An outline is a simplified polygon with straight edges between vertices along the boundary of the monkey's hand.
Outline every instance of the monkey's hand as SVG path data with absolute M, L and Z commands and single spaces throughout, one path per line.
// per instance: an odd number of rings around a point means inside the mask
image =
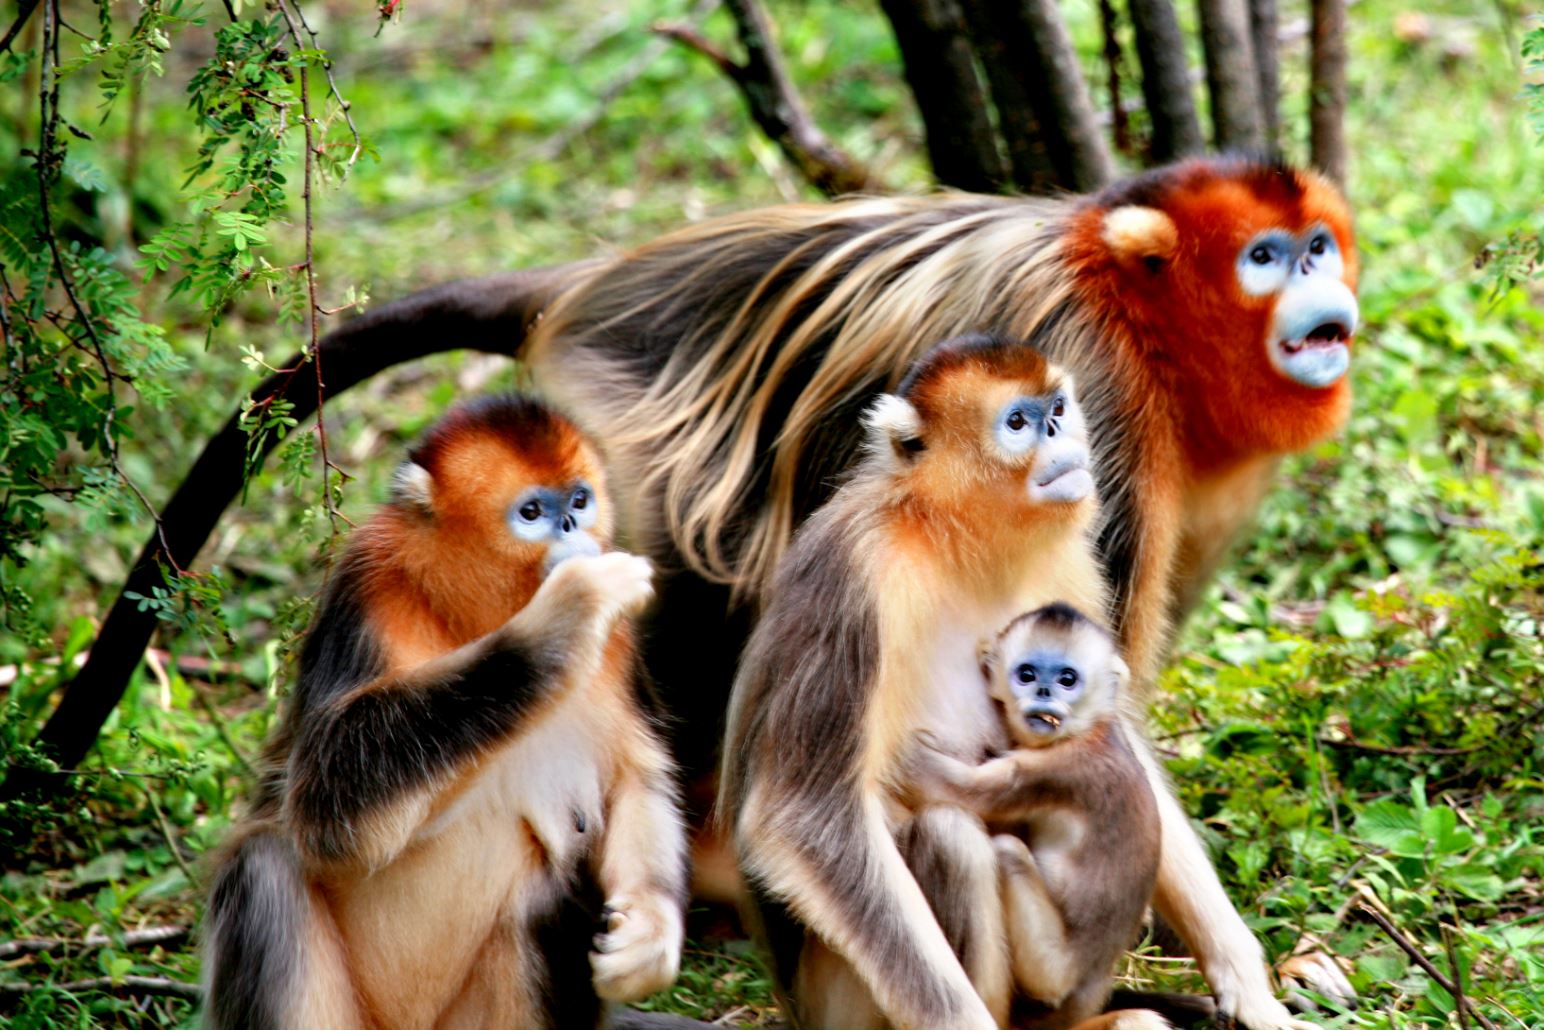
M 656 893 L 633 897 L 617 896 L 607 900 L 606 932 L 596 936 L 591 961 L 595 990 L 604 999 L 617 1002 L 633 1002 L 668 987 L 677 976 L 684 933 L 681 907 L 668 897 Z
M 945 750 L 940 741 L 930 733 L 924 731 L 916 735 L 901 763 L 901 776 L 905 798 L 914 805 L 936 804 L 958 804 L 971 781 L 974 770 L 972 766 Z
M 592 660 L 597 659 L 620 619 L 639 612 L 653 596 L 652 566 L 647 559 L 623 552 L 609 552 L 601 555 L 572 557 L 558 564 L 542 583 L 529 603 L 506 623 L 503 631 L 512 643 L 528 646 L 534 643 L 550 645 L 560 655 L 580 654 Z

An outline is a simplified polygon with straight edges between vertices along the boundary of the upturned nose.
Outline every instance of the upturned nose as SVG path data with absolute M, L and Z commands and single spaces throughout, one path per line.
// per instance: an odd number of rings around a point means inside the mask
M 1051 699 L 1052 693 L 1049 687 L 1044 685 L 1042 685 L 1036 688 L 1035 694 L 1038 699 Z
M 574 517 L 570 514 L 565 514 L 560 521 L 560 528 L 563 533 L 572 533 L 577 527 L 577 523 Z

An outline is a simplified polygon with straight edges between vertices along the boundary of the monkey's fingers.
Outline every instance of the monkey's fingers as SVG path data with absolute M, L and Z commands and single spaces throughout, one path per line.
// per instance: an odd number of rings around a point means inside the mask
M 683 931 L 679 914 L 670 903 L 661 899 L 641 899 L 636 902 L 618 899 L 608 905 L 607 932 L 596 936 L 591 961 L 595 989 L 600 996 L 612 1001 L 635 1001 L 667 987 L 674 981 L 678 972 Z
M 1312 1011 L 1316 1006 L 1300 993 L 1301 988 L 1312 991 L 1338 1006 L 1349 1009 L 1356 1005 L 1358 996 L 1335 958 L 1321 951 L 1312 951 L 1290 957 L 1278 965 L 1277 972 L 1283 986 L 1289 990 L 1289 1003 L 1295 1000 L 1302 1003 L 1299 1007 Z
M 1317 1024 L 1295 1018 L 1285 1005 L 1269 994 L 1250 994 L 1242 997 L 1230 1004 L 1230 999 L 1218 995 L 1219 1025 L 1226 1025 L 1229 1021 L 1247 1030 L 1318 1030 Z

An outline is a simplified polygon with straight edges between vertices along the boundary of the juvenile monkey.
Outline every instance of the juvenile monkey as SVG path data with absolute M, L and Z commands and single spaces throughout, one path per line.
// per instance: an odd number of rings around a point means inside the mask
M 678 969 L 685 881 L 684 836 L 676 807 L 673 767 L 647 715 L 629 617 L 651 598 L 651 567 L 645 559 L 608 550 L 612 531 L 610 503 L 595 449 L 569 422 L 534 400 L 506 395 L 462 406 L 431 429 L 398 471 L 391 501 L 355 533 L 327 588 L 303 651 L 298 686 L 267 754 L 267 771 L 250 816 L 226 847 L 209 898 L 206 926 L 207 1023 L 218 1028 L 596 1027 L 605 1018 L 601 999 L 633 1000 L 669 985 Z
M 894 1027 L 983 1030 L 1004 1025 L 1010 991 L 995 850 L 979 820 L 953 806 L 909 809 L 906 759 L 919 731 L 928 730 L 941 748 L 970 761 L 1006 743 L 1001 722 L 981 684 L 976 645 L 983 627 L 1004 626 L 1015 614 L 1065 597 L 1088 611 L 1104 611 L 1105 591 L 1089 530 L 1096 506 L 1086 436 L 1070 381 L 1029 346 L 979 335 L 943 343 L 916 364 L 893 395 L 883 396 L 869 411 L 867 452 L 853 474 L 795 537 L 743 660 L 731 699 L 720 803 L 753 896 L 751 923 L 772 954 L 774 972 L 788 1010 L 799 1027 L 861 1028 L 873 1009 Z
M 1029 1002 L 1013 1019 L 1019 1030 L 1055 1030 L 1106 1025 L 1093 1021 L 1109 998 L 1113 966 L 1135 938 L 1156 883 L 1160 845 L 1158 813 L 1152 789 L 1120 722 L 1130 675 L 1108 632 L 1066 604 L 1053 604 L 1018 617 L 982 649 L 982 669 L 1015 748 L 981 764 L 970 764 L 921 742 L 912 766 L 913 787 L 925 803 L 962 805 L 999 832 L 991 839 L 999 861 L 1007 938 L 1015 984 Z M 1134 1025 L 1166 1026 L 1155 1014 L 1122 1013 L 1119 1018 Z

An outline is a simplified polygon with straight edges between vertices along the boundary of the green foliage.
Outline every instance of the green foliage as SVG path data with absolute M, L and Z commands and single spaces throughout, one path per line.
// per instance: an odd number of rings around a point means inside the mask
M 7 960 L 0 981 L 40 987 L 4 1011 L 13 1026 L 173 1026 L 191 1019 L 186 1001 L 60 986 L 97 976 L 198 977 L 192 945 L 119 946 L 127 928 L 196 922 L 200 898 L 187 876 L 227 828 L 290 673 L 289 659 L 320 580 L 315 553 L 331 533 L 318 481 L 319 437 L 282 405 L 239 404 L 258 377 L 311 372 L 281 365 L 308 318 L 307 272 L 320 273 L 327 297 L 398 296 L 429 281 L 590 256 L 709 214 L 809 196 L 747 120 L 735 91 L 696 55 L 650 43 L 650 22 L 688 16 L 686 1 L 468 8 L 450 19 L 413 6 L 380 33 L 371 9 L 314 6 L 356 119 L 382 150 L 315 206 L 315 270 L 304 267 L 299 71 L 309 71 L 319 180 L 347 170 L 354 143 L 309 34 L 298 46 L 275 9 L 150 2 L 131 7 L 65 0 L 72 26 L 98 25 L 94 42 L 67 35 L 58 138 L 43 161 L 61 254 L 118 378 L 109 381 L 39 237 L 37 85 L 42 53 L 0 54 L 0 79 L 24 105 L 0 113 L 0 258 L 6 331 L 0 404 L 0 596 L 9 633 L 0 633 L 0 750 L 7 763 L 46 763 L 27 746 L 153 523 L 119 470 L 157 502 L 184 473 L 199 445 L 238 407 L 250 442 L 247 493 L 195 566 L 135 599 L 162 620 L 156 662 L 141 666 L 66 804 L 0 814 L 40 823 L 23 863 L 0 880 L 0 937 L 109 935 L 114 944 Z M 1446 976 L 1457 962 L 1466 992 L 1498 1026 L 1544 1024 L 1544 924 L 1540 924 L 1544 759 L 1539 553 L 1544 553 L 1544 320 L 1535 251 L 1506 249 L 1538 239 L 1544 172 L 1513 62 L 1491 10 L 1449 0 L 1429 13 L 1475 40 L 1475 54 L 1456 62 L 1437 44 L 1398 41 L 1393 0 L 1365 0 L 1351 8 L 1351 142 L 1363 274 L 1353 417 L 1340 439 L 1285 463 L 1282 483 L 1189 622 L 1153 720 L 1177 784 L 1230 889 L 1276 958 L 1311 943 L 1342 957 L 1367 1003 L 1354 1014 L 1320 1013 L 1328 1026 L 1456 1026 L 1453 999 L 1360 910 L 1375 905 Z M 818 2 L 771 5 L 793 73 L 829 132 L 898 188 L 923 189 L 925 168 L 892 37 L 872 6 Z M 406 442 L 460 393 L 509 385 L 514 373 L 497 358 L 448 356 L 393 374 L 328 404 L 332 449 L 361 476 L 340 504 L 356 520 L 380 497 Z M 772 1020 L 769 984 L 745 947 L 697 915 L 683 978 L 647 1007 L 748 1024 Z M 1156 989 L 1200 989 L 1194 968 L 1142 951 L 1121 969 L 1128 982 Z M 1304 156 L 1302 51 L 1282 53 L 1288 153 Z M 1069 6 L 1069 20 L 1090 68 L 1100 47 L 1093 7 Z M 258 463 L 260 445 L 289 433 L 274 462 Z M 702 29 L 729 39 L 728 15 L 717 11 Z M 1528 28 L 1526 60 L 1539 61 L 1540 28 Z

